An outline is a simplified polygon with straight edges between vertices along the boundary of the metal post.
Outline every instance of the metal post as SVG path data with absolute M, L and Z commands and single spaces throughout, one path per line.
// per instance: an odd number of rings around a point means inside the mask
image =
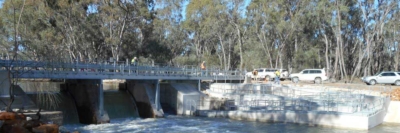
M 201 80 L 199 78 L 198 83 L 198 90 L 201 91 Z
M 160 87 L 159 82 L 161 80 L 157 80 L 156 83 L 156 94 L 155 99 L 156 109 L 158 112 L 159 108 L 159 103 L 160 99 L 159 101 L 160 97 L 160 94 L 159 96 L 160 91 Z
M 103 81 L 104 80 L 100 79 L 99 90 L 99 110 L 100 116 L 103 116 L 104 112 L 103 109 L 104 111 L 104 105 L 103 107 L 104 103 L 104 99 L 103 86 Z

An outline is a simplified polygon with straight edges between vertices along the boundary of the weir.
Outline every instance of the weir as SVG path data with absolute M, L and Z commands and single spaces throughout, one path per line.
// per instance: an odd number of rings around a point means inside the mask
M 316 87 L 312 88 L 293 86 L 285 86 L 269 84 L 217 84 L 211 84 L 211 88 L 205 92 L 210 96 L 201 102 L 210 103 L 202 110 L 198 110 L 196 115 L 210 117 L 224 117 L 234 119 L 267 122 L 287 122 L 323 126 L 343 128 L 361 129 L 366 130 L 374 127 L 382 123 L 388 111 L 390 100 L 387 95 L 382 95 L 381 92 L 374 92 L 370 90 L 355 90 L 343 88 Z
M 114 79 L 125 80 L 126 84 L 120 86 L 123 88 L 120 92 L 126 92 L 135 105 L 138 116 L 145 118 L 164 117 L 164 108 L 173 114 L 187 114 L 185 115 L 193 114 L 198 107 L 197 101 L 202 98 L 201 89 L 202 81 L 233 82 L 241 82 L 244 78 L 244 73 L 240 71 L 223 71 L 216 69 L 201 70 L 196 66 L 167 66 L 151 65 L 131 66 L 127 63 L 121 64 L 115 63 L 93 63 L 71 62 L 57 62 L 35 61 L 11 60 L 0 60 L 1 77 L 8 77 L 9 73 L 11 78 L 1 78 L 2 82 L 12 79 L 47 79 L 51 80 L 64 81 L 59 90 L 50 93 L 59 93 L 63 100 L 74 102 L 68 105 L 76 107 L 71 109 L 76 111 L 80 123 L 89 124 L 107 123 L 110 120 L 105 102 L 109 103 L 109 95 L 104 96 L 104 85 L 103 80 L 108 79 Z M 3 82 L 1 87 L 2 95 L 9 95 L 8 89 L 10 85 L 8 82 Z M 160 91 L 168 91 L 171 96 L 177 96 L 169 99 L 171 103 L 165 102 L 160 102 L 162 98 L 168 97 Z M 164 83 L 171 84 L 166 86 L 170 90 L 164 90 Z M 34 99 L 38 97 L 34 91 L 31 95 Z M 205 75 L 200 73 L 205 71 Z
M 16 95 L 25 94 L 24 90 L 28 95 L 23 98 L 29 100 L 17 100 L 13 106 L 15 108 L 21 108 L 35 110 L 41 108 L 46 111 L 62 111 L 61 121 L 57 124 L 72 124 L 76 123 L 91 124 L 95 124 L 109 122 L 110 119 L 132 117 L 152 118 L 164 116 L 164 110 L 168 110 L 168 114 L 187 115 L 193 115 L 197 107 L 197 102 L 203 94 L 199 91 L 198 85 L 200 84 L 197 80 L 189 81 L 144 80 L 128 80 L 124 83 L 107 83 L 97 80 L 66 80 L 65 82 L 35 81 L 20 81 L 19 84 L 22 88 L 15 92 Z M 101 107 L 103 107 L 103 116 L 100 116 Z M 103 90 L 101 96 L 100 89 Z M 5 101 L 9 98 L 4 98 Z

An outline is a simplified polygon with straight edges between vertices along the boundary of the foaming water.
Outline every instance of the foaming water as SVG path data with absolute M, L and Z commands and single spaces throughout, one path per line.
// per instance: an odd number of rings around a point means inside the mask
M 110 120 L 112 123 L 95 125 L 84 125 L 78 124 L 68 125 L 64 125 L 64 127 L 71 131 L 78 131 L 84 133 L 140 133 L 144 132 L 149 133 L 253 133 L 266 132 L 279 133 L 283 132 L 288 133 L 311 133 L 315 132 L 332 133 L 390 133 L 390 132 L 394 133 L 400 130 L 400 124 L 384 124 L 367 131 L 363 130 L 339 129 L 335 128 L 313 127 L 305 125 L 286 123 L 273 123 L 253 122 L 241 121 L 219 118 L 190 117 L 178 116 L 168 116 L 164 118 L 150 119 L 131 118 L 117 119 Z

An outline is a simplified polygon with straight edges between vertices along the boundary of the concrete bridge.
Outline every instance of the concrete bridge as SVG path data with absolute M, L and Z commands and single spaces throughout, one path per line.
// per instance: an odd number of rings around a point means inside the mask
M 222 70 L 214 69 L 200 70 L 198 66 L 179 66 L 157 65 L 138 65 L 134 66 L 127 63 L 119 63 L 115 62 L 101 63 L 63 62 L 30 61 L 14 60 L 0 60 L 0 74 L 3 81 L 7 81 L 8 77 L 16 79 L 53 79 L 62 80 L 66 83 L 61 86 L 61 91 L 68 93 L 72 96 L 75 101 L 79 115 L 81 123 L 103 123 L 109 121 L 107 114 L 104 110 L 104 99 L 103 80 L 108 79 L 122 79 L 127 81 L 119 88 L 124 88 L 134 99 L 139 104 L 137 108 L 147 108 L 146 111 L 139 111 L 139 115 L 143 117 L 162 117 L 163 113 L 160 102 L 160 83 L 167 81 L 171 85 L 161 85 L 165 88 L 176 88 L 175 93 L 178 91 L 190 94 L 196 93 L 194 100 L 198 100 L 200 95 L 199 91 L 201 86 L 201 82 L 205 80 L 217 82 L 239 82 L 243 81 L 246 73 L 239 71 Z M 9 82 L 1 82 L 1 89 L 0 94 L 4 96 L 9 94 Z M 188 88 L 192 88 L 189 92 L 186 88 L 174 87 L 176 83 L 185 84 L 189 84 Z M 177 100 L 177 94 L 174 94 L 174 100 Z M 171 93 L 171 90 L 161 91 Z M 181 101 L 185 100 L 182 95 Z M 174 105 L 177 106 L 177 102 L 175 101 Z M 189 99 L 194 99 L 185 97 Z

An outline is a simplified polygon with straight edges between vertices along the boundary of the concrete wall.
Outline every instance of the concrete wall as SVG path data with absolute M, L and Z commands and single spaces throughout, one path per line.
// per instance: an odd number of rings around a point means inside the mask
M 199 110 L 199 116 L 216 117 L 223 117 L 242 120 L 261 121 L 266 121 L 287 122 L 308 124 L 315 125 L 344 128 L 363 129 L 363 130 L 372 128 L 384 122 L 399 122 L 400 120 L 400 102 L 391 101 L 391 103 L 389 98 L 385 98 L 384 103 L 382 110 L 378 110 L 375 112 L 370 112 L 369 111 L 370 115 L 366 115 L 362 112 L 351 114 L 330 112 L 304 111 L 293 111 L 289 110 L 279 111 L 261 111 L 257 110 L 249 111 L 214 111 L 216 110 L 208 111 L 203 111 Z M 209 95 L 214 97 L 221 98 L 226 98 L 230 99 L 235 97 L 230 94 L 231 91 L 239 88 L 246 87 L 246 84 L 221 84 L 217 83 L 211 85 Z M 372 102 L 376 101 L 378 97 L 366 95 L 364 101 L 365 103 Z M 247 94 L 252 98 L 258 99 L 262 99 L 264 94 Z M 274 90 L 274 94 L 278 93 L 283 96 L 287 95 L 285 90 Z M 248 99 L 245 94 L 241 99 L 245 100 Z M 271 97 L 274 99 L 280 99 L 280 97 Z
M 8 71 L 0 71 L 0 95 L 9 95 L 9 90 L 10 84 L 8 76 Z
M 387 113 L 384 119 L 384 122 L 395 123 L 400 123 L 400 101 L 391 101 L 388 108 L 387 109 Z
M 13 88 L 14 94 L 14 100 L 11 106 L 12 109 L 17 109 L 15 108 L 22 109 L 37 109 L 36 105 L 28 95 L 24 92 L 20 86 L 16 85 L 15 84 Z M 1 100 L 3 104 L 4 103 L 8 105 L 10 103 L 10 99 L 9 94 L 8 94 L 3 97 L 0 97 L 0 102 Z M 0 104 L 0 108 L 3 109 L 7 108 L 6 107 L 6 105 L 2 104 Z
M 200 98 L 204 97 L 205 95 L 198 91 L 198 81 L 195 82 L 193 81 L 187 83 L 183 82 L 178 82 L 164 83 L 160 84 L 160 100 L 161 104 L 163 107 L 163 111 L 171 114 L 182 115 L 192 115 L 194 114 L 196 110 L 200 109 L 200 105 L 199 104 Z
M 177 93 L 176 98 L 177 96 L 176 106 L 177 114 L 180 115 L 193 115 L 198 108 L 199 110 L 199 103 L 200 99 L 203 95 L 200 91 L 199 93 L 197 86 L 194 85 L 190 83 L 171 83 L 171 86 L 175 89 Z
M 172 114 L 176 115 L 177 113 L 177 109 L 178 99 L 177 101 L 178 94 L 177 90 L 173 88 L 170 84 L 166 83 L 162 83 L 161 85 L 160 83 L 160 101 L 162 108 L 165 113 Z
M 100 111 L 99 107 L 100 101 L 99 102 L 100 93 L 99 93 L 101 85 L 99 80 L 73 80 L 71 81 L 67 81 L 67 89 L 68 93 L 70 93 L 75 102 L 79 118 L 79 122 L 85 124 L 92 124 L 109 123 L 109 119 L 107 114 L 108 113 L 103 110 L 103 115 L 100 115 L 99 111 Z
M 161 104 L 159 104 L 160 110 L 156 110 L 156 101 L 155 103 L 156 95 L 156 81 L 152 81 L 148 80 L 147 81 L 137 80 L 128 80 L 126 81 L 127 85 L 127 89 L 133 96 L 136 102 L 137 108 L 138 108 L 139 116 L 142 118 L 148 118 L 163 117 L 163 112 L 161 108 Z
M 304 124 L 319 126 L 329 127 L 344 128 L 364 130 L 367 130 L 377 125 L 366 116 L 356 115 L 339 115 L 335 113 L 322 113 L 295 111 L 269 111 L 271 112 L 263 111 L 198 111 L 198 116 L 211 117 L 221 117 L 233 119 L 238 120 L 242 120 L 262 122 L 284 122 Z

